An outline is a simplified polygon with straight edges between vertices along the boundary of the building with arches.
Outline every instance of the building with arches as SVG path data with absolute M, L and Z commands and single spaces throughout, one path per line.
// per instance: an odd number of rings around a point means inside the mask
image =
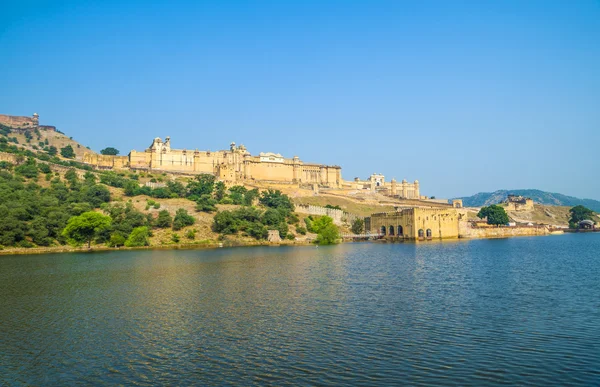
M 365 223 L 369 225 L 369 232 L 383 234 L 386 238 L 422 240 L 454 238 L 458 238 L 460 234 L 460 222 L 466 222 L 466 212 L 460 210 L 456 208 L 399 208 L 397 211 L 372 214 Z

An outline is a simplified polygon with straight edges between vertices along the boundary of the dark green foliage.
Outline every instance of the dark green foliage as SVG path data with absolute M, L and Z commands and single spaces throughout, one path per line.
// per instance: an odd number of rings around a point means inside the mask
M 197 231 L 195 229 L 191 229 L 187 231 L 185 235 L 187 239 L 193 240 L 194 238 L 195 240 L 195 235 Z
M 81 192 L 82 194 L 81 200 L 88 203 L 93 206 L 92 207 L 96 208 L 101 207 L 102 203 L 106 203 L 110 201 L 110 192 L 105 186 L 101 185 L 87 185 L 89 186 L 84 186 Z
M 173 230 L 179 230 L 183 228 L 184 227 L 192 225 L 195 223 L 195 218 L 192 216 L 188 214 L 187 210 L 183 209 L 178 209 L 174 218 L 172 226 Z
M 154 223 L 154 226 L 160 228 L 167 228 L 171 227 L 173 220 L 170 214 L 167 210 L 163 210 L 161 211 L 160 211 L 157 218 Z
M 140 226 L 133 229 L 131 233 L 127 239 L 125 243 L 125 247 L 134 247 L 149 246 L 149 240 L 150 232 L 148 227 L 144 226 Z
M 311 217 L 308 217 L 304 219 L 304 220 L 306 227 L 307 231 L 313 233 L 317 232 L 313 229 L 313 223 Z
M 281 237 L 284 238 L 288 235 L 288 227 L 285 216 L 278 210 L 273 208 L 269 208 L 264 212 L 254 207 L 242 207 L 232 211 L 221 211 L 215 215 L 213 223 L 213 231 L 226 235 L 241 232 L 256 239 L 267 239 L 269 229 L 275 229 L 279 230 Z
M 213 212 L 217 210 L 216 206 L 217 202 L 216 200 L 211 197 L 211 195 L 205 194 L 203 195 L 202 195 L 196 199 L 196 211 L 203 212 Z
M 571 216 L 569 220 L 569 227 L 574 229 L 579 227 L 579 223 L 583 220 L 592 220 L 593 211 L 587 208 L 582 205 L 578 205 L 573 207 L 569 210 Z
M 60 149 L 60 151 L 61 155 L 66 158 L 75 158 L 75 153 L 71 145 L 68 145 Z
M 111 147 L 108 147 L 103 149 L 99 152 L 103 155 L 117 155 L 119 154 L 119 150 L 115 148 Z
M 225 195 L 226 187 L 224 183 L 220 181 L 215 184 L 214 194 L 214 198 L 218 201 L 217 202 L 221 201 L 224 197 Z
M 180 241 L 180 237 L 177 233 L 173 233 L 175 234 L 172 234 L 171 239 L 174 243 L 179 243 Z
M 175 181 L 168 181 L 166 184 L 171 193 L 175 194 L 178 197 L 185 197 L 186 195 L 186 189 L 182 183 Z
M 17 166 L 14 170 L 16 173 L 24 177 L 32 179 L 36 179 L 39 175 L 39 171 L 36 160 L 32 158 L 28 158 L 25 163 Z
M 106 233 L 102 234 L 99 239 L 104 242 L 109 239 L 111 234 L 117 231 L 121 233 L 126 238 L 128 237 L 134 228 L 149 225 L 148 218 L 141 212 L 135 209 L 131 202 L 127 202 L 126 204 L 121 203 L 109 204 L 103 204 L 101 208 L 106 213 L 113 219 L 113 223 Z
M 271 189 L 262 192 L 260 197 L 259 202 L 266 207 L 274 208 L 279 210 L 286 215 L 294 211 L 294 206 L 291 200 L 287 195 L 283 194 L 278 190 L 272 190 Z
M 51 169 L 49 165 L 45 163 L 38 163 L 38 168 L 40 172 L 46 174 L 51 173 Z
M 48 155 L 52 156 L 56 156 L 58 152 L 57 148 L 54 146 L 49 146 L 46 151 L 47 151 Z
M 255 203 L 254 202 L 259 195 L 259 193 L 258 189 L 251 189 L 253 190 L 248 190 L 244 195 L 243 204 L 247 206 L 251 206 Z
M 355 234 L 362 234 L 364 230 L 364 220 L 360 218 L 358 218 L 354 220 L 351 227 L 351 231 Z
M 328 204 L 323 207 L 331 209 L 343 210 L 342 209 L 339 205 L 334 205 L 336 206 Z
M 203 174 L 201 175 L 197 175 L 195 179 L 188 182 L 187 189 L 187 195 L 190 199 L 194 200 L 204 195 L 212 195 L 215 183 L 215 175 Z
M 477 215 L 480 219 L 487 218 L 487 223 L 494 225 L 504 225 L 509 222 L 509 218 L 505 211 L 503 207 L 496 205 L 489 205 L 491 206 L 481 208 L 481 209 Z
M 297 226 L 296 229 L 296 233 L 303 235 L 306 235 L 307 231 L 305 227 L 299 226 Z

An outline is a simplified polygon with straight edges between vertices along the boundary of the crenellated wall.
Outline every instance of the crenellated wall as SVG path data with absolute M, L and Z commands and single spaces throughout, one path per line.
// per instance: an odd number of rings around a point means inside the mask
M 319 206 L 309 205 L 296 205 L 295 212 L 312 215 L 324 216 L 328 216 L 332 218 L 335 224 L 339 225 L 346 224 L 350 225 L 357 219 L 362 219 L 364 218 L 354 214 L 348 213 L 342 210 L 323 207 Z

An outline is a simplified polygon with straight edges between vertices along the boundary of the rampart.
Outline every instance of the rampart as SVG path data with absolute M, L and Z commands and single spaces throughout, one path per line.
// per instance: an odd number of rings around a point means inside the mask
M 346 224 L 351 224 L 357 219 L 363 219 L 363 217 L 343 211 L 343 210 L 311 205 L 296 205 L 296 212 L 305 214 L 323 216 L 328 216 L 332 218 L 335 224 L 339 225 Z
M 473 225 L 469 222 L 465 222 L 465 224 L 461 226 L 460 233 L 460 238 L 502 238 L 518 236 L 533 236 L 546 235 L 550 234 L 549 226 L 511 226 L 489 227 L 478 227 Z

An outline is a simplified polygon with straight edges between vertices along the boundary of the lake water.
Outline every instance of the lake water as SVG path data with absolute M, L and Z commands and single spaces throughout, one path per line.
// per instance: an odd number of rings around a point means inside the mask
M 452 385 L 456 386 L 527 385 L 600 385 L 600 233 L 558 236 L 467 241 L 391 244 L 361 243 L 324 247 L 272 247 L 202 250 L 138 251 L 28 256 L 0 256 L 0 386 L 35 385 L 359 385 Z

